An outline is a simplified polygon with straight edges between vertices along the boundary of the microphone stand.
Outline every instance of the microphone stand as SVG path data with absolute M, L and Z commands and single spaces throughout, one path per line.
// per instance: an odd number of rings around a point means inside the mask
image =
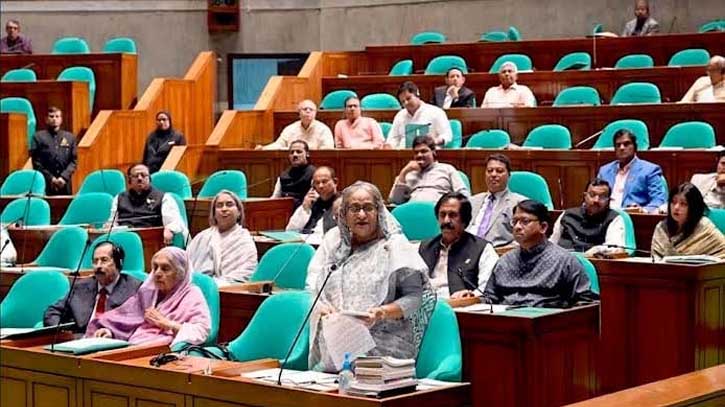
M 462 267 L 458 267 L 456 271 L 459 277 L 464 281 L 464 285 L 469 285 L 467 286 L 472 287 L 473 290 L 477 291 L 482 295 L 481 299 L 484 300 L 484 292 L 480 290 L 480 288 L 476 285 L 471 282 L 464 274 L 462 270 Z M 489 302 L 488 303 L 490 306 L 490 313 L 494 313 L 493 307 L 493 303 Z M 484 304 L 486 303 L 485 301 Z
M 636 253 L 646 254 L 647 256 L 651 258 L 653 264 L 655 263 L 655 259 L 653 253 L 650 251 L 639 249 L 635 247 L 631 247 L 620 245 L 611 244 L 607 244 L 604 246 L 611 248 L 617 248 L 626 250 L 630 250 Z
M 27 199 L 22 217 L 22 224 L 24 228 L 27 223 L 27 218 L 29 214 L 30 205 L 33 195 L 32 190 L 39 171 L 35 170 L 33 174 L 29 188 L 26 195 Z M 26 254 L 27 234 L 23 234 L 23 241 L 21 247 L 22 258 L 24 259 Z M 21 263 L 21 273 L 24 273 L 24 263 Z

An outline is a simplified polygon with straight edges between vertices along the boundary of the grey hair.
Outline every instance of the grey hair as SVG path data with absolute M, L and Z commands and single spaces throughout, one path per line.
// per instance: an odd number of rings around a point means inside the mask
M 156 252 L 152 258 L 152 260 L 161 254 L 165 255 L 169 260 L 176 273 L 176 283 L 180 282 L 184 280 L 188 271 L 189 260 L 185 251 L 179 248 L 172 246 L 167 246 Z
M 230 196 L 235 203 L 239 213 L 236 223 L 243 226 L 244 220 L 244 211 L 243 204 L 241 200 L 234 192 L 224 189 L 222 189 L 215 195 L 210 205 L 208 221 L 210 226 L 216 226 L 217 223 L 215 218 L 216 204 L 220 196 L 223 194 Z
M 720 69 L 721 73 L 725 73 L 725 57 L 719 55 L 715 55 L 710 59 L 710 63 L 715 65 L 716 66 Z

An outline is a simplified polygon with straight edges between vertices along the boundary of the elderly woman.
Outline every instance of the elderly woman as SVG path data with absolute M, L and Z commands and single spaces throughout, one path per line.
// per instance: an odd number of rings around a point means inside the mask
M 211 203 L 209 219 L 210 227 L 197 234 L 186 249 L 190 259 L 191 270 L 212 276 L 219 287 L 233 283 L 247 282 L 257 266 L 257 250 L 252 237 L 247 229 L 243 228 L 244 218 L 244 211 L 242 203 L 238 196 L 229 190 L 222 190 L 214 198 Z
M 183 135 L 175 130 L 172 124 L 172 120 L 169 113 L 163 111 L 156 113 L 156 129 L 152 132 L 148 136 L 145 144 L 142 163 L 149 168 L 150 173 L 158 172 L 163 164 L 173 146 L 179 146 L 186 145 L 186 141 Z
M 152 257 L 152 271 L 135 294 L 120 306 L 93 319 L 88 326 L 85 336 L 109 337 L 128 341 L 132 344 L 148 343 L 173 345 L 182 342 L 196 345 L 203 344 L 209 336 L 211 324 L 210 311 L 201 290 L 192 284 L 186 254 L 183 250 L 173 247 L 164 247 Z
M 725 237 L 709 219 L 704 216 L 706 206 L 699 190 L 693 184 L 686 182 L 670 191 L 668 213 L 666 219 L 657 224 L 652 240 L 651 247 L 653 256 L 660 258 L 665 256 L 688 255 L 711 255 L 725 259 Z
M 335 367 L 322 334 L 322 328 L 327 318 L 341 311 L 357 313 L 368 328 L 376 346 L 367 354 L 390 356 L 400 358 L 415 358 L 426 327 L 434 308 L 436 299 L 426 276 L 427 268 L 414 246 L 403 235 L 398 224 L 386 209 L 380 192 L 374 185 L 364 182 L 357 182 L 344 190 L 338 216 L 338 228 L 330 229 L 308 267 L 307 289 L 316 295 L 322 288 L 320 300 L 313 314 L 311 323 L 309 365 L 316 370 L 334 371 Z M 329 279 L 323 290 L 323 284 L 329 274 Z

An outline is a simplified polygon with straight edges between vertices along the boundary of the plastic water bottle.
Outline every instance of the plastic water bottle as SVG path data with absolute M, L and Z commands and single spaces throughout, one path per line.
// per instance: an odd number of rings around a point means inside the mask
M 347 394 L 350 386 L 354 377 L 351 366 L 350 353 L 346 352 L 344 355 L 344 360 L 341 372 L 339 372 L 338 381 L 339 386 L 338 391 L 339 394 Z

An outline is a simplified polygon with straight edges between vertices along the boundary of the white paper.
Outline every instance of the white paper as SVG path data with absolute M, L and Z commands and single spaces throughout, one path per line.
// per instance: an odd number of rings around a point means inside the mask
M 351 356 L 362 355 L 373 349 L 376 345 L 368 329 L 363 322 L 356 318 L 338 314 L 330 314 L 322 319 L 322 332 L 328 352 L 337 371 L 341 370 L 344 360 L 344 354 L 349 352 Z
M 319 384 L 332 383 L 337 379 L 337 375 L 313 371 L 307 371 L 289 370 L 285 369 L 282 374 L 282 382 L 286 384 L 298 385 L 307 384 Z M 250 378 L 259 380 L 276 382 L 279 375 L 280 368 L 274 368 L 242 373 L 242 377 Z
M 0 339 L 2 339 L 8 336 L 30 332 L 36 330 L 33 328 L 0 328 Z
M 509 306 L 508 305 L 494 304 L 490 304 L 479 303 L 471 305 L 465 307 L 457 308 L 457 310 L 468 312 L 473 312 L 490 313 L 493 308 L 493 313 L 497 313 L 501 312 L 506 311 Z

